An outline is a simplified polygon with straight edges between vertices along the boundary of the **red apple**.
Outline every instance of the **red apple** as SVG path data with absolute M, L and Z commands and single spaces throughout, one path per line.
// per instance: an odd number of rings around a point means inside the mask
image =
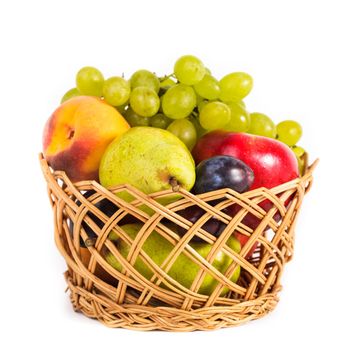
M 254 171 L 254 181 L 250 189 L 260 188 L 258 187 L 272 188 L 281 184 L 292 180 L 299 176 L 298 164 L 295 156 L 291 150 L 284 144 L 277 140 L 265 137 L 243 133 L 236 133 L 220 130 L 215 130 L 205 135 L 199 139 L 192 151 L 193 156 L 197 164 L 203 160 L 218 155 L 229 155 L 238 158 L 247 164 Z M 261 221 L 252 214 L 247 214 L 242 222 L 250 228 L 255 229 Z M 241 208 L 237 204 L 227 208 L 227 212 L 231 215 L 235 215 Z M 259 204 L 266 212 L 273 206 L 269 200 L 265 200 Z M 276 221 L 280 220 L 280 214 L 278 211 L 274 217 Z M 242 246 L 246 243 L 246 239 L 240 239 L 243 235 L 238 236 L 241 241 Z M 252 254 L 248 253 L 246 257 Z
M 262 187 L 271 188 L 291 180 L 299 176 L 298 164 L 295 156 L 288 146 L 277 140 L 265 137 L 243 133 L 236 133 L 216 130 L 204 135 L 197 143 L 192 151 L 193 156 L 197 164 L 203 160 L 218 155 L 229 155 L 238 158 L 247 164 L 254 171 L 254 181 L 250 189 Z

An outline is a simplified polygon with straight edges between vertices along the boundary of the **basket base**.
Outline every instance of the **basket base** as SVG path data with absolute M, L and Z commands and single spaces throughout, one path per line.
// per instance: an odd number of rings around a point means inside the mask
M 279 300 L 276 290 L 274 293 L 269 293 L 252 300 L 240 302 L 233 306 L 216 306 L 187 311 L 171 307 L 158 306 L 158 307 L 145 306 L 134 304 L 125 304 L 119 305 L 104 295 L 94 291 L 91 292 L 81 287 L 74 284 L 72 279 L 67 271 L 65 275 L 69 290 L 71 302 L 75 311 L 80 312 L 90 318 L 96 319 L 105 325 L 112 328 L 121 328 L 146 331 L 151 330 L 156 330 L 185 332 L 199 330 L 212 330 L 240 325 L 249 321 L 257 319 L 262 317 L 274 309 Z

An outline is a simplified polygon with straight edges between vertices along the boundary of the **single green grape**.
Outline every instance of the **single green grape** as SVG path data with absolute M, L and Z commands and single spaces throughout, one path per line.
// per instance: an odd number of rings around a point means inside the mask
M 150 119 L 152 118 L 147 117 L 143 117 L 139 115 L 132 110 L 133 109 L 129 107 L 124 114 L 124 117 L 131 127 L 140 126 L 149 126 L 150 124 Z
M 293 146 L 295 147 L 290 147 L 295 155 L 298 163 L 299 173 L 302 176 L 304 174 L 306 165 L 306 161 L 304 157 L 305 152 L 306 152 L 302 147 L 298 146 Z
M 172 121 L 173 120 L 167 117 L 163 114 L 161 113 L 157 113 L 156 115 L 150 118 L 150 123 L 152 127 L 154 127 L 162 129 L 166 129 Z
M 103 89 L 103 95 L 106 102 L 113 106 L 119 106 L 123 105 L 128 101 L 130 94 L 130 83 L 121 77 L 111 77 L 104 82 Z
M 186 117 L 190 115 L 196 105 L 196 95 L 192 87 L 182 84 L 176 84 L 167 90 L 165 94 L 162 97 L 162 110 L 164 114 L 168 117 L 172 119 L 181 119 Z
M 187 119 L 180 119 L 172 122 L 167 128 L 167 130 L 174 134 L 176 136 L 186 145 L 189 150 L 192 150 L 195 144 L 197 139 L 197 135 L 195 126 Z
M 160 88 L 160 83 L 158 77 L 153 73 L 147 70 L 138 70 L 131 76 L 130 81 L 131 89 L 133 89 L 137 87 L 147 87 L 152 89 L 158 93 Z
M 70 99 L 74 97 L 80 96 L 81 95 L 78 89 L 77 88 L 73 88 L 69 90 L 63 95 L 63 97 L 61 99 L 61 104 Z
M 186 55 L 179 58 L 176 62 L 174 66 L 174 73 L 179 82 L 188 85 L 194 85 L 202 80 L 206 72 L 205 68 L 203 64 L 197 57 L 190 55 Z
M 305 174 L 304 173 L 306 164 L 305 163 L 305 158 L 303 157 L 306 151 L 305 150 L 305 149 L 299 146 L 292 146 L 291 149 L 295 155 L 298 163 L 299 173 L 301 175 Z
M 216 79 L 210 75 L 206 74 L 200 82 L 194 85 L 194 88 L 197 94 L 201 96 L 203 98 L 209 100 L 215 100 L 219 98 L 220 92 L 219 82 Z
M 306 151 L 305 150 L 305 149 L 299 146 L 295 146 L 291 147 L 292 150 L 296 156 L 297 157 L 302 157 Z
M 86 67 L 81 68 L 78 72 L 76 76 L 76 86 L 79 91 L 82 95 L 88 95 L 102 97 L 102 91 L 104 83 L 104 78 L 101 72 L 97 69 L 93 67 L 86 66 Z
M 302 176 L 304 174 L 305 170 L 305 165 L 306 167 L 305 160 L 303 158 L 299 157 L 297 157 L 298 167 L 299 171 L 299 175 Z
M 248 74 L 243 72 L 234 72 L 236 73 L 231 73 L 225 76 L 219 81 L 220 93 L 220 100 L 226 102 L 230 102 L 242 100 L 244 98 L 249 94 L 252 89 L 253 85 L 253 81 L 252 77 Z
M 274 123 L 267 115 L 260 113 L 251 113 L 250 116 L 250 126 L 248 130 L 248 133 L 267 137 L 271 138 L 275 138 L 276 136 L 276 127 Z
M 297 122 L 292 120 L 286 120 L 277 124 L 277 135 L 278 140 L 288 145 L 288 146 L 292 146 L 296 144 L 298 142 L 302 135 L 302 129 L 301 125 Z
M 222 102 L 214 101 L 215 102 L 210 102 L 205 105 L 201 110 L 199 117 L 200 123 L 204 129 L 209 130 L 219 129 L 225 126 L 230 120 L 231 113 L 230 109 L 228 105 Z
M 146 87 L 138 87 L 133 89 L 130 95 L 130 105 L 133 110 L 139 115 L 145 117 L 152 117 L 158 112 L 160 104 L 160 100 L 157 93 L 153 89 Z
M 164 79 L 160 79 L 160 88 L 167 89 L 172 86 L 176 84 L 176 83 L 172 78 L 168 77 Z
M 246 132 L 249 130 L 250 124 L 250 116 L 249 114 L 241 104 L 233 102 L 232 102 L 228 104 L 228 105 L 230 109 L 231 113 L 230 121 L 222 128 L 225 130 L 235 132 Z

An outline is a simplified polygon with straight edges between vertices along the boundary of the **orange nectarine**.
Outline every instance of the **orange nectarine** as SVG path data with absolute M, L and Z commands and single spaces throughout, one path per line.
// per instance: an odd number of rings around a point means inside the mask
M 46 123 L 43 136 L 43 153 L 50 166 L 55 170 L 64 170 L 73 182 L 84 180 L 98 180 L 98 171 L 101 158 L 106 148 L 112 140 L 126 132 L 131 127 L 116 109 L 98 98 L 87 96 L 79 96 L 68 100 L 57 108 Z

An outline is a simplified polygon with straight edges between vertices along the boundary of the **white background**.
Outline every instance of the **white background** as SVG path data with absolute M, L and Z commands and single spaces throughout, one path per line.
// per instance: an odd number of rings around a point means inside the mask
M 0 73 L 1 231 L 0 348 L 5 349 L 59 349 L 77 346 L 82 349 L 147 348 L 157 349 L 208 348 L 280 349 L 317 348 L 349 349 L 349 270 L 349 191 L 350 63 L 349 44 L 350 22 L 347 1 L 188 1 L 86 1 L 12 1 L 1 1 L 0 10 Z M 41 136 L 44 123 L 59 103 L 62 94 L 73 85 L 76 71 L 84 65 L 96 65 L 107 76 L 124 73 L 128 76 L 137 69 L 144 68 L 163 74 L 171 72 L 174 61 L 180 56 L 189 53 L 199 56 L 218 78 L 231 71 L 247 71 L 255 78 L 255 87 L 246 101 L 249 110 L 264 112 L 277 122 L 287 118 L 299 120 L 305 129 L 301 143 L 309 152 L 312 160 L 318 157 L 322 160 L 315 172 L 314 188 L 305 199 L 297 228 L 294 260 L 285 269 L 280 303 L 272 313 L 262 319 L 239 327 L 215 331 L 180 334 L 160 332 L 139 332 L 106 328 L 97 322 L 72 311 L 63 278 L 65 265 L 54 244 L 52 217 L 37 157 L 41 147 Z

